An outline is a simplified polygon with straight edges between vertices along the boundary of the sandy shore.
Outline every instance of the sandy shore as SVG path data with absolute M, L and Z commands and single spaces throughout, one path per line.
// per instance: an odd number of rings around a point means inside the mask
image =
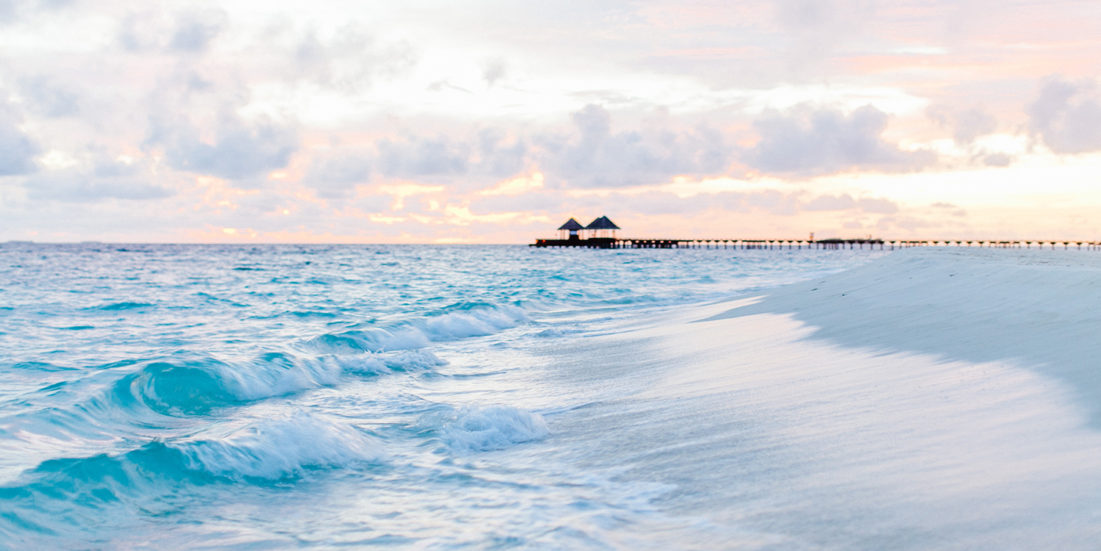
M 718 315 L 714 319 L 731 318 L 763 313 L 790 314 L 813 329 L 812 338 L 824 339 L 843 346 L 890 351 L 908 351 L 973 362 L 1009 361 L 1055 378 L 1073 389 L 1090 410 L 1092 424 L 1101 424 L 1101 256 L 1095 251 L 1061 251 L 966 249 L 908 249 L 850 271 L 780 288 L 753 304 L 743 305 Z

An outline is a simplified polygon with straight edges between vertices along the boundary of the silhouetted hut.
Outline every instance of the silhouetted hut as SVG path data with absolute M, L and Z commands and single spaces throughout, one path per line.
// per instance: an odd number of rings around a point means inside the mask
M 615 231 L 621 229 L 606 216 L 601 216 L 593 220 L 588 226 L 587 225 L 584 229 L 592 232 L 591 237 L 615 237 Z
M 580 239 L 579 231 L 585 229 L 576 219 L 571 217 L 568 221 L 557 229 L 561 232 L 568 232 L 568 240 L 575 241 Z

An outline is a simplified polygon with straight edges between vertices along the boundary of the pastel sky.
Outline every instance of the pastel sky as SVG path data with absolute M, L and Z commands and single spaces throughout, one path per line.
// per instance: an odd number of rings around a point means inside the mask
M 1006 0 L 557 1 L 484 0 L 373 2 L 352 1 L 116 2 L 73 0 L 0 0 L 0 241 L 479 243 L 520 243 L 548 235 L 571 215 L 583 223 L 605 213 L 633 237 L 753 238 L 856 237 L 966 239 L 1101 239 L 1101 1 Z

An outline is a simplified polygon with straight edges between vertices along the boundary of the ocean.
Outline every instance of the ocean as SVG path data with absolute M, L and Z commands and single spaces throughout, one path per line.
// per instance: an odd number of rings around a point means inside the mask
M 1082 251 L 717 249 L 643 250 L 536 249 L 520 246 L 259 246 L 0 243 L 0 548 L 252 549 L 370 547 L 429 549 L 1093 549 L 1101 536 L 1101 436 L 1092 404 L 1098 403 L 1099 253 Z M 1013 302 L 1033 285 L 1057 288 Z

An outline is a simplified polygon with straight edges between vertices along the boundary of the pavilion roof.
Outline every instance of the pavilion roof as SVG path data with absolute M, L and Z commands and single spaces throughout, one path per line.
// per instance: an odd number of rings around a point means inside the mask
M 558 228 L 558 230 L 580 230 L 585 229 L 576 219 L 571 217 L 568 221 Z
M 601 216 L 593 220 L 588 226 L 583 229 L 590 230 L 619 230 L 620 228 L 606 216 Z

